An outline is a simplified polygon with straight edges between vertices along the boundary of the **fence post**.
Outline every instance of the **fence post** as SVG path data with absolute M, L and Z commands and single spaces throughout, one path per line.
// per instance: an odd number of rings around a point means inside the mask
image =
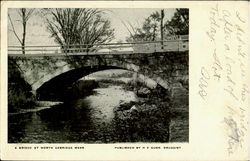
M 160 25 L 161 33 L 161 48 L 163 51 L 163 35 L 164 37 L 163 33 L 164 35 L 163 28 L 163 21 L 164 15 L 164 11 L 162 8 L 161 13 L 161 27 Z
M 86 44 L 86 52 L 88 56 L 88 44 Z
M 180 50 L 180 37 L 178 40 L 178 53 Z
M 164 41 L 162 39 L 161 46 L 162 51 L 164 51 Z

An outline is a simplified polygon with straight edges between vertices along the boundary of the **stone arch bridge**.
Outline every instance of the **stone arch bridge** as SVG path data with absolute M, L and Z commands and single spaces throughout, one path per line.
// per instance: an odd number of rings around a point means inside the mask
M 72 83 L 85 76 L 95 72 L 107 69 L 123 69 L 135 72 L 146 77 L 143 78 L 154 80 L 156 84 L 166 89 L 173 97 L 180 92 L 184 92 L 188 93 L 188 51 L 180 51 L 176 52 L 157 52 L 153 53 L 113 54 L 72 54 L 68 55 L 62 54 L 32 55 L 10 54 L 8 57 L 9 65 L 8 69 L 10 70 L 16 65 L 25 81 L 31 85 L 33 91 L 36 92 L 41 87 L 46 84 L 57 81 L 59 83 Z

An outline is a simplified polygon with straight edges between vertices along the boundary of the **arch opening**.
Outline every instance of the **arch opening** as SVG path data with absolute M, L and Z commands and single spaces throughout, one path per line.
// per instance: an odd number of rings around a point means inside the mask
M 147 87 L 152 89 L 157 87 L 158 88 L 166 89 L 160 85 L 153 80 L 141 74 L 139 74 L 134 71 L 128 70 L 129 69 L 113 66 L 98 66 L 92 67 L 88 66 L 88 67 L 79 68 L 68 71 L 57 76 L 56 76 L 43 84 L 36 90 L 36 95 L 38 99 L 38 100 L 55 101 L 60 101 L 64 100 L 71 99 L 70 97 L 74 97 L 74 96 L 73 92 L 67 92 L 71 89 L 72 85 L 80 79 L 94 73 L 107 70 L 112 70 L 116 69 L 128 71 L 133 73 L 137 75 L 136 81 L 143 83 Z M 84 87 L 86 87 L 86 85 L 88 89 L 99 87 L 96 81 L 86 80 Z M 135 78 L 132 79 L 135 80 Z

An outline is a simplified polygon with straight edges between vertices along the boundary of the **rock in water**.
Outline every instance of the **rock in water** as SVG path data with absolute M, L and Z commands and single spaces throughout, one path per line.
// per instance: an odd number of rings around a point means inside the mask
M 132 111 L 138 111 L 137 107 L 135 106 L 137 105 L 133 105 L 130 109 Z
M 146 88 L 140 88 L 137 93 L 138 96 L 143 97 L 147 96 L 150 92 L 150 90 Z

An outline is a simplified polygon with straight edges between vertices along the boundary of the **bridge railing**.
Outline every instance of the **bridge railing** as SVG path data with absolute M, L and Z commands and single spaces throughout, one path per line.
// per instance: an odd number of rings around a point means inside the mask
M 89 54 L 122 54 L 145 53 L 159 52 L 174 51 L 187 51 L 188 49 L 188 37 L 181 36 L 183 37 L 178 37 L 178 38 L 161 41 L 155 41 L 139 42 L 117 43 L 113 43 L 91 44 L 80 44 L 76 45 L 50 46 L 25 46 L 25 51 L 24 49 L 25 54 L 39 54 L 52 55 L 56 54 L 71 55 L 84 54 L 82 55 Z M 21 46 L 8 46 L 8 54 L 23 54 L 23 50 Z

